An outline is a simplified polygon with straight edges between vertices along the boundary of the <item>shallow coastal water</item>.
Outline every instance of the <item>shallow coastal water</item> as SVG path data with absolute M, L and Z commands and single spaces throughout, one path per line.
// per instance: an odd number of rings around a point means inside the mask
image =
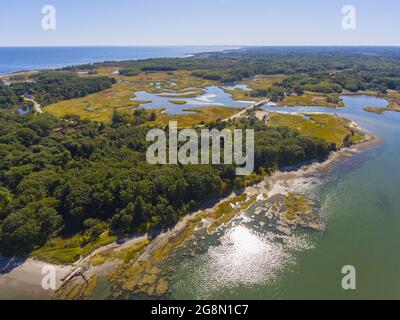
M 260 299 L 355 298 L 400 298 L 400 278 L 398 274 L 400 262 L 398 230 L 400 230 L 400 200 L 398 196 L 400 152 L 400 113 L 390 112 L 380 115 L 363 111 L 364 106 L 386 106 L 385 100 L 367 96 L 343 96 L 346 107 L 340 110 L 318 107 L 283 107 L 267 106 L 266 109 L 283 112 L 324 112 L 337 113 L 360 124 L 364 129 L 384 139 L 383 144 L 333 164 L 330 172 L 325 171 L 317 172 L 311 176 L 295 180 L 291 187 L 295 191 L 317 201 L 320 213 L 326 222 L 327 228 L 324 234 L 301 230 L 285 241 L 277 236 L 264 214 L 257 214 L 255 209 L 263 203 L 258 203 L 236 218 L 218 232 L 210 236 L 203 231 L 171 254 L 165 270 L 174 270 L 171 274 L 170 291 L 165 298 L 176 299 Z M 357 291 L 344 291 L 341 287 L 343 265 L 354 265 L 357 271 Z M 101 278 L 92 298 L 97 299 L 106 299 L 110 297 L 110 287 L 105 279 Z M 4 292 L 0 289 L 1 298 L 27 298 L 26 293 L 18 290 Z M 134 299 L 143 299 L 147 296 L 131 296 Z M 41 295 L 36 298 L 49 298 Z
M 309 107 L 301 108 L 266 107 L 268 109 L 288 112 L 303 111 L 318 111 L 338 113 L 358 123 L 365 129 L 384 139 L 383 144 L 334 164 L 329 173 L 323 173 L 308 181 L 300 182 L 294 186 L 297 191 L 319 201 L 319 210 L 328 227 L 323 234 L 307 231 L 297 231 L 290 241 L 284 245 L 272 236 L 265 217 L 255 215 L 254 207 L 238 217 L 216 235 L 195 240 L 204 250 L 193 257 L 175 258 L 176 270 L 172 283 L 172 292 L 169 297 L 176 299 L 302 299 L 315 298 L 319 299 L 400 298 L 400 277 L 398 273 L 400 266 L 400 240 L 398 236 L 400 228 L 400 200 L 398 196 L 400 152 L 400 113 L 391 112 L 380 115 L 363 111 L 364 106 L 385 106 L 387 101 L 367 96 L 345 96 L 344 100 L 346 107 L 342 110 Z M 353 265 L 357 271 L 357 290 L 347 292 L 341 288 L 342 268 L 346 265 Z M 192 250 L 189 243 L 182 251 Z
M 236 101 L 232 99 L 232 95 L 226 92 L 222 89 L 216 86 L 209 86 L 204 89 L 204 93 L 194 98 L 181 98 L 173 93 L 161 94 L 163 95 L 150 93 L 143 91 L 135 92 L 135 97 L 131 100 L 138 101 L 152 101 L 141 105 L 144 109 L 165 109 L 165 113 L 170 114 L 186 114 L 191 112 L 185 111 L 185 109 L 194 108 L 216 106 L 243 107 L 249 106 L 253 102 Z M 187 103 L 181 105 L 171 102 L 172 101 L 183 101 Z M 185 91 L 190 93 L 190 89 Z
M 229 86 L 225 86 L 222 88 L 229 90 L 237 90 L 248 91 L 252 91 L 252 90 L 248 85 L 244 84 L 236 84 L 234 85 Z

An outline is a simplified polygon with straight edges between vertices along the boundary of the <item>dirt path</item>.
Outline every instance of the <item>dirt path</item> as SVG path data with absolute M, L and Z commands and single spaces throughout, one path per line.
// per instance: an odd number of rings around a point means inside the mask
M 33 107 L 36 113 L 42 114 L 43 112 L 42 108 L 41 110 L 41 105 L 34 100 L 26 97 L 23 98 L 25 99 L 23 100 L 28 101 L 33 103 Z

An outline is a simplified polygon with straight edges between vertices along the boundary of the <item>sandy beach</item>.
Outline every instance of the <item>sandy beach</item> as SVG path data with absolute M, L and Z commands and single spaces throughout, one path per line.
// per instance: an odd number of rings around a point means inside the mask
M 46 271 L 43 267 L 51 266 L 55 268 L 56 282 L 56 286 L 59 287 L 62 282 L 62 279 L 71 272 L 73 266 L 61 266 L 51 265 L 47 263 L 30 259 L 28 259 L 10 271 L 3 271 L 0 274 L 0 298 L 3 299 L 21 298 L 34 299 L 47 299 L 52 297 L 54 293 L 52 290 L 45 290 L 42 286 L 42 281 L 45 274 L 42 274 L 42 271 Z
M 286 194 L 308 180 L 312 180 L 313 174 L 320 172 L 329 172 L 331 166 L 334 162 L 341 161 L 366 149 L 371 148 L 382 143 L 382 139 L 366 132 L 363 141 L 353 146 L 334 152 L 324 162 L 315 162 L 310 164 L 304 165 L 297 169 L 285 171 L 276 171 L 272 175 L 268 176 L 261 182 L 255 185 L 247 187 L 244 191 L 250 196 L 254 195 L 267 194 L 271 196 L 275 194 Z M 43 278 L 42 271 L 43 267 L 50 264 L 30 259 L 28 259 L 10 271 L 3 271 L 0 275 L 0 297 L 11 298 L 15 297 L 20 298 L 27 297 L 41 299 L 47 299 L 52 297 L 55 292 L 43 290 L 41 283 Z M 81 259 L 72 265 L 64 266 L 55 266 L 57 282 L 57 289 L 62 283 L 62 279 L 66 279 L 78 269 L 84 266 L 88 268 L 85 272 L 98 275 L 104 274 L 104 268 L 111 269 L 118 264 L 92 267 L 89 260 L 96 254 L 110 250 L 121 250 L 129 247 L 147 238 L 147 234 L 142 236 L 129 239 L 122 243 L 113 243 L 101 248 L 97 249 L 87 256 Z M 207 210 L 213 210 L 218 205 L 234 197 L 235 193 L 229 196 L 216 201 L 212 204 L 198 211 L 188 215 L 181 219 L 174 228 L 158 235 L 146 249 L 144 253 L 140 259 L 146 259 L 146 256 L 178 234 L 185 228 L 190 220 L 198 214 Z

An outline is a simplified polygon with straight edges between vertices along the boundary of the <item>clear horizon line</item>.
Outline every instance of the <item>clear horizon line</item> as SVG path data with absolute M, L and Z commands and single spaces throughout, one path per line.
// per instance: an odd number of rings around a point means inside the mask
M 72 47 L 237 47 L 241 48 L 246 47 L 400 47 L 400 44 L 335 44 L 265 44 L 243 45 L 209 44 L 192 45 L 190 44 L 173 44 L 169 45 L 163 44 L 158 45 L 156 44 L 147 45 L 137 44 L 134 45 L 126 44 L 117 45 L 113 44 L 90 44 L 86 45 L 74 44 L 72 45 L 0 45 L 0 48 L 31 48 Z

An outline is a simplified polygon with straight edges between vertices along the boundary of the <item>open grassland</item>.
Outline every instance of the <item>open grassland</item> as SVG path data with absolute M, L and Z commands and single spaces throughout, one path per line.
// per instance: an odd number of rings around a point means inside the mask
M 371 112 L 373 112 L 378 114 L 382 114 L 386 111 L 393 111 L 400 112 L 400 93 L 396 91 L 392 90 L 389 90 L 387 94 L 383 96 L 381 96 L 389 101 L 389 105 L 386 107 L 377 107 L 369 106 L 363 109 L 366 111 Z
M 151 110 L 156 112 L 156 120 L 150 123 L 159 126 L 167 126 L 170 121 L 177 121 L 178 127 L 190 127 L 200 125 L 207 124 L 213 121 L 225 119 L 241 111 L 243 108 L 221 107 L 213 107 L 193 108 L 183 109 L 186 111 L 193 112 L 187 114 L 169 115 L 161 112 L 164 110 Z
M 232 95 L 232 99 L 238 101 L 253 101 L 255 102 L 260 99 L 258 98 L 248 96 L 248 91 L 246 91 L 238 89 L 235 90 L 229 89 L 224 88 L 223 90 L 227 93 Z
M 242 82 L 252 89 L 266 89 L 270 88 L 273 84 L 283 82 L 283 77 L 285 76 L 277 74 L 279 75 L 257 75 L 253 78 L 247 79 Z
M 175 91 L 179 93 L 198 90 L 204 87 L 218 84 L 215 81 L 203 79 L 193 76 L 191 71 L 182 70 L 170 72 L 142 72 L 133 76 L 127 76 L 114 73 L 120 69 L 113 67 L 103 67 L 96 69 L 98 73 L 92 76 L 113 76 L 118 82 L 129 83 L 134 91 L 146 91 L 152 93 L 161 93 L 171 91 Z
M 115 73 L 120 68 L 112 67 L 102 67 L 96 69 L 97 73 L 92 76 L 112 76 L 118 81 L 127 81 L 133 84 L 139 90 L 153 89 L 153 92 L 162 92 L 165 90 L 163 89 L 176 91 L 185 90 L 189 88 L 202 88 L 206 86 L 219 84 L 215 81 L 207 80 L 193 76 L 191 71 L 181 70 L 170 72 L 142 72 L 137 75 L 129 76 L 122 75 Z M 158 85 L 162 88 L 157 88 Z M 88 76 L 87 74 L 82 76 Z
M 62 117 L 68 115 L 77 115 L 84 119 L 92 120 L 106 123 L 110 122 L 114 111 L 123 112 L 130 112 L 143 102 L 129 100 L 133 95 L 132 90 L 130 85 L 125 83 L 116 83 L 112 88 L 81 98 L 58 102 L 59 103 L 52 104 L 44 108 L 44 111 L 48 112 L 58 117 Z
M 283 75 L 258 75 L 254 77 L 244 80 L 239 83 L 247 85 L 250 89 L 255 90 L 259 89 L 263 90 L 268 89 L 275 83 L 281 83 L 283 79 Z M 225 92 L 232 94 L 232 99 L 239 101 L 255 101 L 262 100 L 268 97 L 253 97 L 249 96 L 250 91 L 247 91 L 239 89 L 231 90 L 233 89 L 224 89 Z
M 78 234 L 68 238 L 59 237 L 52 240 L 39 249 L 32 252 L 31 257 L 38 260 L 56 264 L 70 264 L 76 262 L 81 256 L 84 257 L 86 256 L 96 249 L 107 245 L 116 241 L 118 237 L 109 235 L 109 229 L 105 229 L 97 238 L 93 239 L 89 236 L 85 234 Z
M 214 81 L 206 80 L 192 76 L 190 72 L 186 71 L 166 72 L 143 72 L 134 76 L 125 76 L 114 73 L 119 69 L 112 67 L 105 67 L 96 69 L 97 74 L 80 74 L 80 76 L 111 76 L 117 79 L 118 82 L 112 88 L 93 94 L 87 96 L 83 98 L 73 99 L 52 104 L 44 108 L 44 110 L 58 117 L 62 117 L 66 115 L 77 115 L 84 119 L 92 120 L 106 123 L 110 122 L 114 111 L 131 113 L 134 108 L 147 101 L 134 101 L 129 99 L 134 98 L 134 92 L 139 91 L 145 91 L 151 93 L 166 93 L 170 97 L 188 98 L 197 96 L 203 92 L 203 87 L 216 84 Z M 170 93 L 173 89 L 176 95 Z
M 330 102 L 328 99 L 330 97 L 337 97 L 334 95 L 330 94 L 325 94 L 310 92 L 306 92 L 300 96 L 287 96 L 281 101 L 276 104 L 286 106 L 313 106 L 336 107 L 343 107 L 344 105 L 342 99 L 337 103 Z
M 351 122 L 336 115 L 320 114 L 308 114 L 308 119 L 300 114 L 286 114 L 272 113 L 270 115 L 268 125 L 276 127 L 282 126 L 297 129 L 304 135 L 317 137 L 331 143 L 335 143 L 338 148 L 342 147 L 347 140 L 353 143 L 360 141 L 362 136 L 351 126 Z

